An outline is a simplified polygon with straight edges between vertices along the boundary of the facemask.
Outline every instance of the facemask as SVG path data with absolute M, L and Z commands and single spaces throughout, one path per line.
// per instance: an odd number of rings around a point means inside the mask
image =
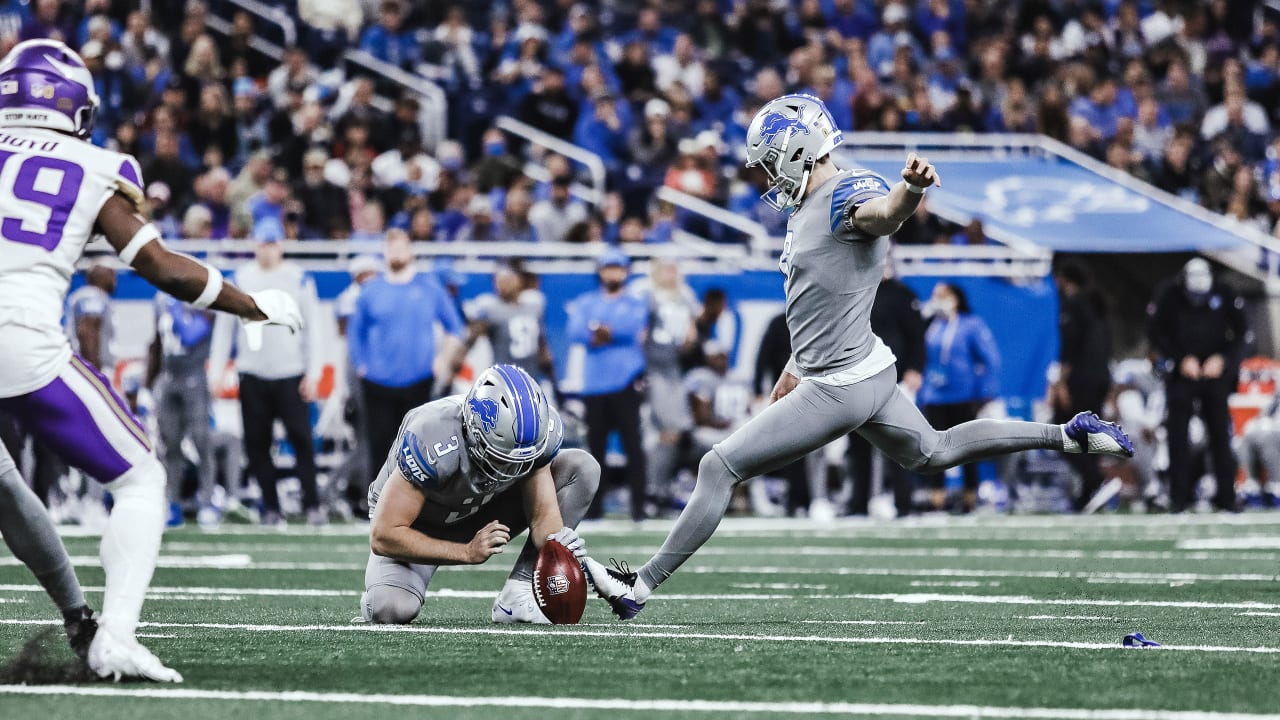
M 940 314 L 947 316 L 952 316 L 956 314 L 958 309 L 958 305 L 956 300 L 952 298 L 946 298 L 935 301 L 935 307 Z
M 492 142 L 484 145 L 484 153 L 489 156 L 500 156 L 505 154 L 505 144 L 500 142 Z
M 615 293 L 619 291 L 623 288 L 623 282 L 610 280 L 611 281 L 602 281 L 602 284 L 607 293 Z

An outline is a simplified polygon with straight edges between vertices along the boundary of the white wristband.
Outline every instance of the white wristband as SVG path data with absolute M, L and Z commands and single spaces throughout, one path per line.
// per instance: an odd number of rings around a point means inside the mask
M 131 266 L 136 257 L 143 247 L 152 241 L 160 239 L 160 234 L 158 229 L 154 224 L 148 223 L 141 227 L 119 253 L 119 258 L 127 265 Z
M 927 188 L 923 187 L 916 186 L 908 182 L 904 182 L 908 192 L 922 195 L 925 194 Z
M 206 285 L 203 291 L 195 300 L 191 302 L 192 306 L 199 309 L 206 309 L 216 301 L 223 287 L 224 281 L 221 272 L 205 263 L 204 266 L 208 273 L 208 277 Z

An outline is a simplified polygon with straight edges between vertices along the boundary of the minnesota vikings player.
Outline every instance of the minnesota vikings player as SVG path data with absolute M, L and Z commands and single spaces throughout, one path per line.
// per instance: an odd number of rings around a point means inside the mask
M 6 349 L 5 362 L 0 364 L 0 408 L 15 416 L 36 439 L 112 491 L 114 506 L 103 535 L 100 554 L 106 577 L 102 616 L 94 624 L 87 607 L 77 623 L 91 670 L 101 677 L 135 677 L 180 683 L 182 675 L 164 665 L 135 639 L 135 629 L 157 559 L 165 517 L 165 474 L 143 428 L 104 376 L 73 353 L 59 323 L 74 265 L 92 236 L 103 234 L 125 264 L 162 290 L 195 306 L 238 315 L 259 342 L 266 323 L 298 329 L 302 318 L 293 300 L 275 291 L 247 294 L 224 282 L 218 270 L 166 248 L 156 228 L 141 213 L 145 201 L 138 163 L 132 157 L 96 147 L 87 142 L 99 103 L 90 74 L 80 57 L 60 41 L 33 40 L 17 44 L 0 63 L 0 345 Z M 46 539 L 42 557 L 66 556 L 46 516 L 32 508 L 22 519 Z
M 838 170 L 829 154 L 843 139 L 822 100 L 808 95 L 786 95 L 767 103 L 754 117 L 747 131 L 747 167 L 761 167 L 772 185 L 764 200 L 778 209 L 791 211 L 779 266 L 785 277 L 786 317 L 794 353 L 771 395 L 771 405 L 702 457 L 695 492 L 658 553 L 635 574 L 622 563 L 611 569 L 589 559 L 585 562 L 598 593 L 623 620 L 636 616 L 652 593 L 711 536 L 727 509 L 734 485 L 780 467 L 854 430 L 901 465 L 925 474 L 1006 453 L 1039 448 L 1130 457 L 1133 446 L 1120 428 L 1085 412 L 1063 425 L 979 419 L 941 432 L 931 427 L 910 399 L 897 387 L 893 353 L 870 330 L 870 310 L 881 278 L 890 236 L 915 210 L 928 187 L 942 184 L 936 170 L 925 158 L 909 153 L 899 181 L 893 185 L 868 170 Z
M 529 528 L 529 537 L 490 612 L 494 623 L 548 623 L 534 601 L 531 579 L 538 551 L 548 538 L 561 542 L 580 559 L 587 557 L 585 545 L 574 529 L 588 509 L 599 483 L 600 467 L 587 451 L 560 448 L 563 437 L 561 420 L 529 373 L 514 365 L 495 365 L 480 374 L 468 394 L 443 398 L 415 408 L 405 416 L 396 441 L 370 490 L 371 546 L 361 604 L 361 618 L 372 623 L 405 624 L 415 619 L 423 606 L 426 588 L 440 565 L 481 564 L 502 551 L 512 537 Z

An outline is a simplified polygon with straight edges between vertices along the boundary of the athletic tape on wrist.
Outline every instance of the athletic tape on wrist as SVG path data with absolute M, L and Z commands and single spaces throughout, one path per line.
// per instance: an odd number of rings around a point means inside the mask
M 119 258 L 127 265 L 131 266 L 136 257 L 143 247 L 152 241 L 161 239 L 158 228 L 154 225 L 149 223 L 142 226 L 119 253 Z
M 927 188 L 923 187 L 916 186 L 908 182 L 909 183 L 905 183 L 908 191 L 917 194 L 925 194 Z
M 221 272 L 206 264 L 204 266 L 208 273 L 208 278 L 203 292 L 191 303 L 193 307 L 201 309 L 206 309 L 215 302 L 223 287 L 224 281 Z

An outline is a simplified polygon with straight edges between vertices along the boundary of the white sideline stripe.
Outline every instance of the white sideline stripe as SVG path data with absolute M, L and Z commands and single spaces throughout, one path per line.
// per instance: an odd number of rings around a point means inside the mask
M 700 594 L 660 593 L 651 599 L 666 601 L 708 601 L 859 600 L 886 601 L 905 604 L 953 603 L 1032 606 L 1038 605 L 1051 606 L 1136 607 L 1183 609 L 1228 609 L 1260 612 L 1260 616 L 1269 616 L 1262 611 L 1280 611 L 1280 603 L 1267 603 L 1251 601 L 1229 602 L 1144 600 L 1119 600 L 1084 598 L 1073 599 L 971 594 L 915 593 L 847 594 L 825 593 L 792 594 L 784 593 L 752 593 Z M 360 590 L 310 589 L 180 587 L 156 586 L 149 589 L 148 597 L 159 600 L 167 599 L 166 595 L 340 597 L 358 597 Z M 427 591 L 427 597 L 463 599 L 492 599 L 496 591 L 443 589 Z M 44 593 L 39 585 L 0 585 L 0 591 Z M 103 586 L 84 586 L 84 590 L 91 592 L 104 592 Z
M 731 714 L 745 713 L 967 718 L 1031 718 L 1035 720 L 1257 720 L 1278 717 L 1264 714 L 1129 709 L 1029 708 L 949 705 L 794 702 L 769 702 L 614 698 L 600 699 L 557 697 L 494 697 L 336 693 L 296 691 L 229 691 L 189 689 L 123 688 L 49 685 L 45 686 L 0 685 L 0 693 L 12 695 L 112 697 L 180 700 L 212 700 L 298 703 L 302 702 L 430 707 L 487 707 L 648 712 L 701 712 Z
M 787 566 L 692 566 L 684 569 L 687 574 L 730 574 L 742 576 L 766 575 L 772 577 L 791 575 L 974 578 L 1009 578 L 1058 580 L 1077 579 L 1093 582 L 1115 582 L 1139 584 L 1157 584 L 1207 582 L 1275 582 L 1280 579 L 1280 573 L 1207 574 L 1203 573 L 1160 573 L 1108 571 L 1008 570 L 945 568 L 876 568 L 856 567 L 810 568 Z M 365 570 L 365 563 L 357 563 L 254 561 L 251 556 L 243 554 L 208 556 L 162 556 L 157 563 L 158 568 L 177 569 L 324 571 L 356 572 Z M 93 556 L 73 556 L 70 561 L 78 567 L 101 567 L 100 558 Z M 465 566 L 465 571 L 473 573 L 508 573 L 507 568 L 496 566 Z M 24 565 L 17 557 L 0 558 L 0 567 Z
M 1269 549 L 1280 549 L 1280 536 L 1245 536 L 1241 537 L 1205 538 L 1179 540 L 1177 544 L 1178 549 L 1199 550 L 1246 550 Z
M 802 545 L 789 545 L 785 547 L 703 547 L 698 552 L 698 556 L 865 557 L 924 557 L 1022 559 L 1081 559 L 1160 561 L 1194 561 L 1253 560 L 1267 562 L 1280 561 L 1280 552 L 1232 552 L 1233 548 L 1195 548 L 1161 551 L 1055 549 L 1023 549 L 980 547 L 957 548 L 951 547 L 889 547 Z M 348 552 L 354 555 L 368 555 L 369 549 L 365 542 L 336 546 L 301 543 L 253 543 L 172 541 L 163 543 L 164 553 L 281 553 L 331 554 Z M 638 545 L 634 546 L 609 547 L 610 552 L 619 555 L 646 555 L 656 551 L 657 545 Z M 1274 549 L 1280 549 L 1280 538 L 1276 538 Z
M 882 620 L 801 620 L 800 623 L 805 624 L 830 625 L 920 625 L 927 624 L 927 621 L 904 621 Z
M 1116 617 L 1079 615 L 1033 615 L 1029 616 L 1015 616 L 1015 619 L 1034 620 L 1068 620 L 1091 621 L 1116 621 L 1120 619 Z
M 1269 617 L 1280 617 L 1280 612 L 1245 611 L 1247 612 L 1236 613 L 1237 616 Z
M 292 625 L 266 624 L 140 622 L 139 627 L 156 628 L 227 630 L 260 633 L 309 632 L 372 633 L 401 633 L 435 635 L 528 635 L 533 636 L 554 635 L 561 636 L 667 640 L 672 639 L 775 643 L 797 643 L 867 645 L 899 645 L 990 646 L 1115 651 L 1132 650 L 1117 643 L 1070 641 L 996 639 L 964 639 L 881 637 L 858 638 L 838 636 L 725 634 L 678 632 L 653 632 L 576 630 L 567 625 L 557 628 L 536 627 L 526 628 L 449 628 L 418 625 L 396 626 L 361 624 L 333 625 Z M 1222 653 L 1280 654 L 1280 647 L 1256 646 L 1164 645 L 1159 649 L 1167 651 Z M 0 619 L 0 625 L 38 626 L 60 624 L 55 621 Z

